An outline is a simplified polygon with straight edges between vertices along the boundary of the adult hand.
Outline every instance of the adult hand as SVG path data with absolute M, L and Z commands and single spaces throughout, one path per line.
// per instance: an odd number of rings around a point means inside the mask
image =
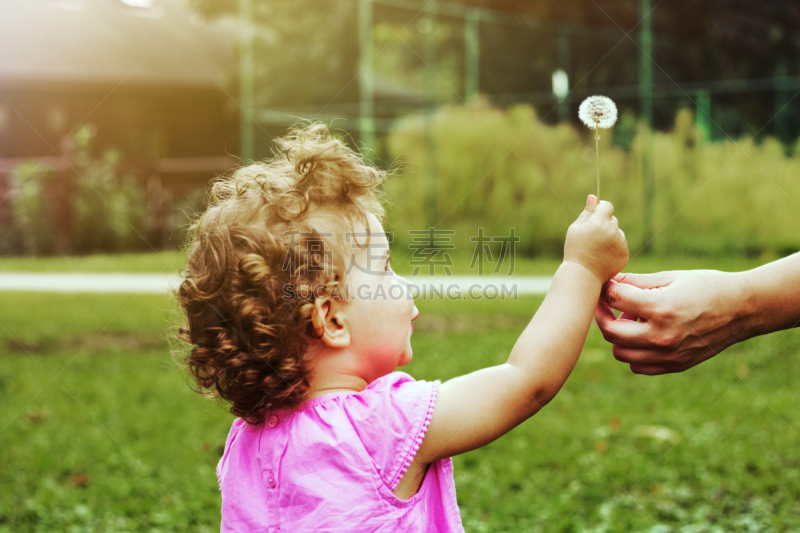
M 618 274 L 605 285 L 595 313 L 596 320 L 606 340 L 613 344 L 613 352 L 616 359 L 629 364 L 634 373 L 651 375 L 681 372 L 712 357 L 729 346 L 753 335 L 750 321 L 755 305 L 748 296 L 747 283 L 740 273 L 731 273 L 709 270 L 675 271 L 652 274 Z M 612 308 L 624 312 L 618 319 Z

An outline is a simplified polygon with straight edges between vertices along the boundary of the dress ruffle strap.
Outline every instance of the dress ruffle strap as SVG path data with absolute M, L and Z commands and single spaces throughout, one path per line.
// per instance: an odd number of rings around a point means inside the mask
M 432 381 L 432 389 L 427 405 L 422 404 L 425 409 L 424 417 L 421 418 L 421 423 L 419 428 L 416 432 L 416 438 L 408 440 L 405 448 L 402 453 L 403 459 L 400 467 L 389 484 L 389 488 L 394 492 L 402 478 L 407 471 L 416 455 L 425 436 L 434 412 L 440 381 Z

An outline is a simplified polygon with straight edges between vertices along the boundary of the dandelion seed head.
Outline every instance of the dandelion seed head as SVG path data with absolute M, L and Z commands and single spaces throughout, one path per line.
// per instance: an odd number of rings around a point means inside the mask
M 609 128 L 613 126 L 617 119 L 618 114 L 616 106 L 610 98 L 603 96 L 590 96 L 583 101 L 579 107 L 579 118 L 586 126 L 593 129 L 597 127 L 602 128 Z

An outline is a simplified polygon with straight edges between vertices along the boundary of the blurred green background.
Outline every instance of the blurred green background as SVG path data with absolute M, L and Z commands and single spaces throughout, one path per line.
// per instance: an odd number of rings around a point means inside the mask
M 566 229 L 594 190 L 596 158 L 592 133 L 577 120 L 577 107 L 587 95 L 602 94 L 615 99 L 621 115 L 613 129 L 601 131 L 599 160 L 603 198 L 613 203 L 632 250 L 627 272 L 707 268 L 739 272 L 800 251 L 800 98 L 800 42 L 795 36 L 800 14 L 794 1 L 748 2 L 673 0 L 459 0 L 34 0 L 0 3 L 0 42 L 10 53 L 0 55 L 0 273 L 180 273 L 186 224 L 204 206 L 208 182 L 242 164 L 269 156 L 272 140 L 293 125 L 319 120 L 374 164 L 393 173 L 385 186 L 395 270 L 409 275 L 421 250 L 409 232 L 434 228 L 448 233 L 453 274 L 473 274 L 474 236 L 516 236 L 514 275 L 551 276 L 558 266 Z M 631 374 L 594 326 L 575 372 L 550 406 L 496 443 L 454 459 L 459 502 L 466 531 L 706 532 L 800 530 L 800 476 L 795 354 L 800 346 L 797 330 L 750 340 L 684 374 L 650 378 Z M 220 496 L 214 471 L 233 418 L 223 403 L 201 398 L 174 361 L 169 339 L 181 315 L 168 295 L 52 293 L 6 290 L 0 301 L 0 532 L 99 531 L 214 531 L 219 529 Z M 524 295 L 515 301 L 420 300 L 413 361 L 405 370 L 418 379 L 445 379 L 503 361 L 542 298 Z M 490 242 L 493 257 L 501 253 L 502 241 Z

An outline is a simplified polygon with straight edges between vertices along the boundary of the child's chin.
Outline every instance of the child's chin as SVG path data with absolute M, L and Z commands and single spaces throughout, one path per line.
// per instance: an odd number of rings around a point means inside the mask
M 413 357 L 413 352 L 409 349 L 408 351 L 403 354 L 400 361 L 398 366 L 404 366 L 410 363 Z

